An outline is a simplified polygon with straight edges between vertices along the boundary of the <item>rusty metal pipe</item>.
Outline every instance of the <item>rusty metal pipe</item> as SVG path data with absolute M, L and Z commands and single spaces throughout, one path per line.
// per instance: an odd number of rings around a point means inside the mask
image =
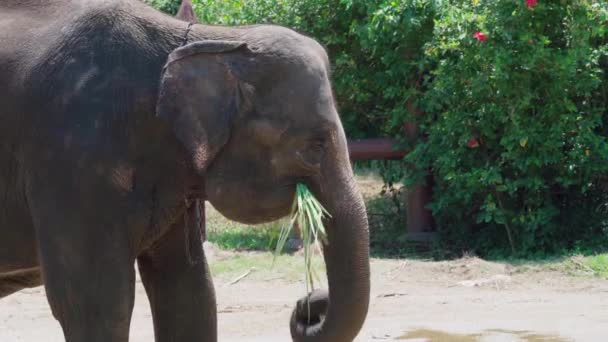
M 348 147 L 351 161 L 380 160 L 401 160 L 407 153 L 407 151 L 397 148 L 399 142 L 395 139 L 387 138 L 371 138 L 369 139 L 356 139 L 348 140 Z

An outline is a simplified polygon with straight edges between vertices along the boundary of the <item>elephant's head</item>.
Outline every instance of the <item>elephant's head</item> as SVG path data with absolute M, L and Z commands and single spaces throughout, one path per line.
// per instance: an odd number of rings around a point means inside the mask
M 158 106 L 158 115 L 168 121 L 191 158 L 193 167 L 204 178 L 207 199 L 224 215 L 234 220 L 247 223 L 266 222 L 287 215 L 293 202 L 295 187 L 298 182 L 306 183 L 332 216 L 326 220 L 328 244 L 324 249 L 329 285 L 329 295 L 316 294 L 299 302 L 292 316 L 291 329 L 294 341 L 352 341 L 359 331 L 368 311 L 370 281 L 369 275 L 368 226 L 363 202 L 353 180 L 344 131 L 339 119 L 329 80 L 329 62 L 324 49 L 313 40 L 286 29 L 273 26 L 258 26 L 244 30 L 237 41 L 200 41 L 179 48 L 171 54 L 164 70 Z

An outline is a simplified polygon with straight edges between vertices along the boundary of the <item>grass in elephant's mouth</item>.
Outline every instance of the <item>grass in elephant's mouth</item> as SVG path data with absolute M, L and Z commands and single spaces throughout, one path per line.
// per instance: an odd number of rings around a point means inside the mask
M 296 187 L 295 197 L 290 216 L 283 224 L 279 235 L 275 252 L 275 257 L 280 254 L 290 233 L 296 225 L 299 229 L 303 243 L 304 252 L 305 274 L 305 280 L 307 293 L 314 288 L 314 279 L 320 279 L 314 269 L 312 260 L 314 253 L 313 248 L 317 248 L 320 253 L 320 244 L 328 245 L 325 228 L 323 224 L 323 218 L 330 216 L 327 211 L 304 184 L 298 183 Z

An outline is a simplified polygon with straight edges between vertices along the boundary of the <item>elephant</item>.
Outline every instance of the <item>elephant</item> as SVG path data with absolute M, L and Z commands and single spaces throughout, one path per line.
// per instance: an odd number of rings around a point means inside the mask
M 327 241 L 323 247 L 329 290 L 314 292 L 298 300 L 289 321 L 292 341 L 352 341 L 359 333 L 368 313 L 370 289 L 369 236 L 365 205 L 353 179 L 346 140 L 331 85 L 331 66 L 325 49 L 314 39 L 278 25 L 216 26 L 188 23 L 162 13 L 137 0 L 58 0 L 40 1 L 2 0 L 0 10 L 0 298 L 25 288 L 44 285 L 53 316 L 60 322 L 66 342 L 127 341 L 133 305 L 137 264 L 151 307 L 156 341 L 217 341 L 217 312 L 213 281 L 201 246 L 199 203 L 207 201 L 229 219 L 248 224 L 267 222 L 289 215 L 297 183 L 305 184 L 331 215 L 325 218 Z

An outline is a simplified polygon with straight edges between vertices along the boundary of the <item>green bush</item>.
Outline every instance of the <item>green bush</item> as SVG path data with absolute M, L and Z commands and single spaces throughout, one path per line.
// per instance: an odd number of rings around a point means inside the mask
M 471 250 L 481 254 L 493 253 L 526 255 L 574 248 L 589 240 L 601 245 L 608 241 L 605 219 L 606 215 L 608 160 L 607 127 L 608 87 L 606 72 L 608 68 L 608 5 L 605 1 L 570 0 L 208 0 L 193 0 L 195 11 L 203 23 L 234 25 L 260 23 L 274 23 L 287 26 L 314 37 L 327 48 L 333 65 L 333 82 L 343 121 L 349 137 L 392 136 L 402 138 L 403 121 L 417 121 L 423 141 L 402 141 L 414 150 L 406 158 L 409 176 L 405 184 L 419 182 L 430 164 L 435 181 L 432 209 L 437 220 L 442 244 L 458 250 Z
M 445 2 L 437 19 L 433 41 L 426 46 L 427 56 L 436 60 L 437 66 L 432 72 L 432 85 L 424 97 L 424 110 L 427 114 L 420 120 L 428 139 L 406 158 L 416 165 L 431 165 L 436 182 L 432 207 L 443 237 L 450 245 L 484 252 L 510 249 L 512 253 L 552 252 L 564 248 L 571 248 L 579 239 L 601 239 L 607 236 L 604 220 L 606 212 L 605 178 L 608 170 L 608 148 L 605 125 L 608 90 L 606 75 L 608 48 L 607 44 L 608 5 L 583 1 L 532 1 L 528 7 L 525 1 L 461 1 Z

